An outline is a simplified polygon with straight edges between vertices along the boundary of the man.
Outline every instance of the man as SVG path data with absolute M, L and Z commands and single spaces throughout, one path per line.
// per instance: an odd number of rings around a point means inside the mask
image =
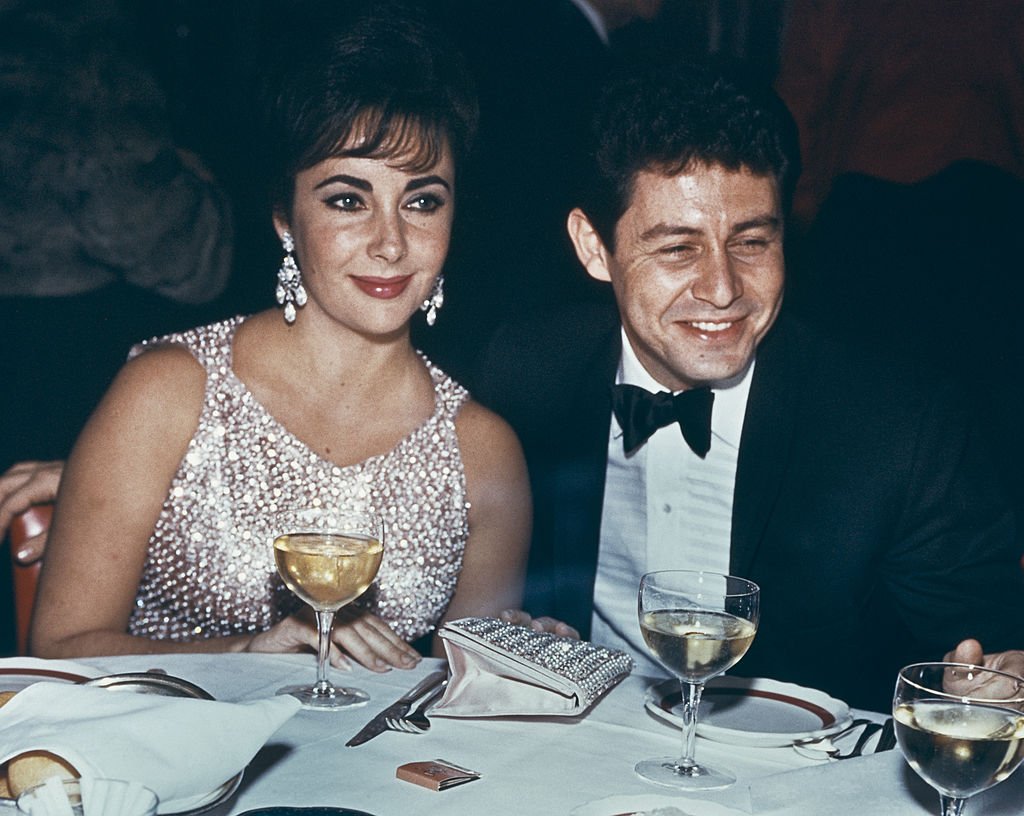
M 947 383 L 825 342 L 780 313 L 784 286 L 783 211 L 795 174 L 788 119 L 779 105 L 702 71 L 690 70 L 633 77 L 613 85 L 598 107 L 595 189 L 567 221 L 577 255 L 591 277 L 610 282 L 619 309 L 573 309 L 499 333 L 486 356 L 476 394 L 510 420 L 525 445 L 534 492 L 535 532 L 526 608 L 562 620 L 589 638 L 631 650 L 642 670 L 655 668 L 640 638 L 635 597 L 641 573 L 654 569 L 697 568 L 742 575 L 762 587 L 761 625 L 754 644 L 735 671 L 819 687 L 857 706 L 887 709 L 898 667 L 918 659 L 937 659 L 961 639 L 977 637 L 989 648 L 1007 649 L 1016 640 L 1024 596 L 1016 564 L 1013 523 L 979 442 Z M 683 413 L 711 412 L 710 429 L 666 427 L 637 432 L 633 418 L 673 411 L 674 402 L 686 402 Z M 631 386 L 689 396 L 658 408 L 637 400 Z M 996 664 L 1024 671 L 1024 653 L 991 656 Z M 982 659 L 978 643 L 962 643 L 956 659 Z

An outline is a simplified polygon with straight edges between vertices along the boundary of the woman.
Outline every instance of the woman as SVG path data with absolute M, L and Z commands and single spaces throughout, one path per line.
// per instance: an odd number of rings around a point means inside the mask
M 331 15 L 352 14 L 339 35 L 329 20 L 316 20 L 277 70 L 268 123 L 274 224 L 285 253 L 276 294 L 284 307 L 194 330 L 137 347 L 82 433 L 63 476 L 32 632 L 32 651 L 46 657 L 184 651 L 293 651 L 316 647 L 315 628 L 277 578 L 269 545 L 270 518 L 279 507 L 316 501 L 338 505 L 367 503 L 383 513 L 388 531 L 384 564 L 360 611 L 339 617 L 331 661 L 340 666 L 346 654 L 373 670 L 413 666 L 419 655 L 408 643 L 432 631 L 441 620 L 471 614 L 494 614 L 519 603 L 530 519 L 528 490 L 521 450 L 511 430 L 413 349 L 409 321 L 423 307 L 430 323 L 442 305 L 441 276 L 453 220 L 456 173 L 475 126 L 475 105 L 457 59 L 430 27 L 389 7 L 366 13 L 331 5 Z

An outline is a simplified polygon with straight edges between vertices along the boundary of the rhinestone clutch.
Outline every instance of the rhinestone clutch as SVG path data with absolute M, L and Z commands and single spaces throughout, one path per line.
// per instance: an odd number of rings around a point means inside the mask
M 444 697 L 432 709 L 432 715 L 459 717 L 581 715 L 632 670 L 632 660 L 626 653 L 587 642 L 536 631 L 526 627 L 509 624 L 494 618 L 474 617 L 448 622 L 439 630 L 448 658 L 451 675 Z

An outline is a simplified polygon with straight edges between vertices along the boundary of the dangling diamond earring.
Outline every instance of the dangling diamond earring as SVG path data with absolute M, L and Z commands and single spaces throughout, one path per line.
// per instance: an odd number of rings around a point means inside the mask
M 294 248 L 294 241 L 289 231 L 284 231 L 281 238 L 285 255 L 278 273 L 278 281 L 276 289 L 276 299 L 278 304 L 284 306 L 284 318 L 287 324 L 295 323 L 296 315 L 296 306 L 301 307 L 307 303 L 307 294 L 302 284 L 301 274 L 293 254 Z
M 437 318 L 437 313 L 442 307 L 444 302 L 443 283 L 443 275 L 439 275 L 435 280 L 430 296 L 421 304 L 420 310 L 426 312 L 426 321 L 429 326 L 434 326 Z

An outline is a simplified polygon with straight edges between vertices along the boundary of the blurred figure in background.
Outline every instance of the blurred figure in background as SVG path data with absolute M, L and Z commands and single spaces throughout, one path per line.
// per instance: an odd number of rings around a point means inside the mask
M 163 95 L 135 47 L 137 43 L 116 0 L 64 1 L 9 4 L 0 14 L 0 154 L 5 171 L 0 182 L 0 302 L 7 420 L 0 456 L 3 468 L 17 459 L 65 456 L 81 425 L 121 363 L 131 341 L 195 315 L 188 308 L 211 302 L 224 290 L 230 271 L 231 221 L 228 200 L 194 155 L 177 149 L 172 138 Z
M 197 157 L 175 146 L 163 94 L 143 57 L 143 47 L 118 0 L 6 0 L 0 6 L 0 259 L 0 380 L 5 386 L 0 437 L 0 472 L 21 459 L 51 459 L 65 456 L 87 417 L 123 361 L 133 340 L 195 322 L 204 305 L 221 295 L 230 273 L 233 224 L 228 199 Z
M 1024 5 L 1016 0 L 989 0 L 984 3 L 936 3 L 925 0 L 870 0 L 854 3 L 837 0 L 789 0 L 776 87 L 798 121 L 804 170 L 794 198 L 794 216 L 803 226 L 811 222 L 837 176 L 850 171 L 905 184 L 919 182 L 959 160 L 977 160 L 1024 179 Z
M 1024 342 L 1017 327 L 1024 290 L 1015 238 L 1024 200 L 1024 6 L 1017 0 L 994 0 L 984 3 L 929 3 L 922 0 L 872 0 L 856 3 L 839 0 L 792 0 L 788 6 L 777 88 L 799 123 L 804 168 L 794 199 L 795 240 L 786 302 L 806 319 L 831 334 L 869 340 L 881 348 L 896 348 L 957 378 L 969 389 L 1019 517 L 1024 517 L 1024 431 L 1018 418 L 1024 399 Z

